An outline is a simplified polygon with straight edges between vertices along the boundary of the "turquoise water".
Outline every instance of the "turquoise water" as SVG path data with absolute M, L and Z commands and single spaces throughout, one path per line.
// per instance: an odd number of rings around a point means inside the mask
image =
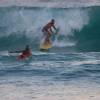
M 0 7 L 0 20 L 1 18 L 0 25 L 0 97 L 4 100 L 61 100 L 99 100 L 100 98 L 100 55 L 99 36 L 100 38 L 99 31 L 100 31 L 99 27 L 100 15 L 99 13 L 100 7 L 90 7 L 68 8 L 45 8 L 23 7 Z M 42 38 L 42 34 L 41 29 L 51 18 L 55 18 L 56 22 L 56 26 L 60 29 L 59 33 L 56 39 L 53 43 L 53 47 L 51 48 L 49 52 L 39 52 L 39 45 Z M 30 45 L 32 50 L 32 56 L 30 59 L 22 60 L 17 59 L 18 55 L 12 55 L 7 51 L 19 50 L 23 49 L 27 43 Z

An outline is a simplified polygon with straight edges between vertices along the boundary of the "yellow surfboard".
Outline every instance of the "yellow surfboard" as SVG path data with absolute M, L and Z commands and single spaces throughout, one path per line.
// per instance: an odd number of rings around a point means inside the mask
M 40 51 L 47 51 L 52 47 L 52 43 L 51 42 L 47 43 L 49 42 L 45 43 L 42 43 L 40 46 Z

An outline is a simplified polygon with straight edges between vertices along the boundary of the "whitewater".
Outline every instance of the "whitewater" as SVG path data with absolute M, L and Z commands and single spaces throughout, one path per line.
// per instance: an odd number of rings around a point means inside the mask
M 62 2 L 58 0 L 59 2 L 55 0 L 50 2 L 47 0 L 35 0 L 27 2 L 27 0 L 13 0 L 15 1 L 2 0 L 0 3 L 0 98 L 3 100 L 100 100 L 100 43 L 100 33 L 100 12 L 99 1 L 95 0 L 95 1 L 90 2 L 90 0 L 86 1 L 80 1 L 74 2 L 73 0 L 67 1 L 62 0 Z M 42 27 L 49 22 L 52 18 L 55 19 L 55 25 L 59 30 L 58 35 L 53 43 L 52 48 L 47 52 L 43 52 L 39 51 L 39 47 L 42 39 L 43 38 Z M 32 57 L 28 59 L 24 60 L 18 60 L 18 54 L 12 54 L 8 52 L 11 51 L 20 50 L 24 49 L 27 44 L 30 45 L 32 52 Z

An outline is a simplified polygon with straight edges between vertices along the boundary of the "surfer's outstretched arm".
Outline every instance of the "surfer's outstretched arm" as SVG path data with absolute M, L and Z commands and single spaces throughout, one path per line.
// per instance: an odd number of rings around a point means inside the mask
M 9 53 L 20 53 L 24 51 L 22 50 L 18 51 L 9 51 Z

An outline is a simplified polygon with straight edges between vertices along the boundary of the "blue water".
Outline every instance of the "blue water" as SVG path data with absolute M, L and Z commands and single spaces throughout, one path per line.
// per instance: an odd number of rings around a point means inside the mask
M 0 97 L 4 100 L 61 100 L 100 100 L 100 95 L 99 97 L 100 89 L 100 50 L 99 39 L 100 35 L 99 34 L 100 30 L 99 26 L 100 16 L 99 11 L 100 7 L 90 7 L 68 8 L 45 8 L 23 7 L 0 7 L 0 20 L 1 18 L 0 25 Z M 53 43 L 53 47 L 51 48 L 49 52 L 39 52 L 39 46 L 42 38 L 42 34 L 41 29 L 51 18 L 55 18 L 56 22 L 56 26 L 60 29 L 59 33 L 56 39 Z M 12 55 L 7 51 L 19 50 L 23 49 L 27 43 L 29 44 L 32 50 L 32 57 L 28 59 L 24 60 L 18 60 L 18 55 Z
M 8 100 L 12 99 L 12 98 L 16 100 L 18 99 L 27 100 L 32 100 L 34 97 L 34 100 L 38 100 L 40 97 L 40 100 L 49 98 L 50 99 L 62 100 L 62 99 L 66 100 L 66 98 L 71 98 L 71 100 L 73 99 L 73 95 L 75 99 L 77 96 L 83 100 L 81 96 L 86 96 L 86 100 L 92 99 L 95 100 L 96 97 L 99 100 L 100 97 L 99 94 L 95 94 L 100 92 L 100 67 L 100 53 L 93 52 L 83 53 L 49 53 L 35 52 L 34 51 L 31 59 L 24 60 L 22 61 L 18 60 L 16 56 L 8 54 L 7 52 L 3 52 L 0 56 L 0 87 L 1 91 L 2 91 L 0 96 L 5 100 L 7 99 L 5 98 L 9 98 Z

